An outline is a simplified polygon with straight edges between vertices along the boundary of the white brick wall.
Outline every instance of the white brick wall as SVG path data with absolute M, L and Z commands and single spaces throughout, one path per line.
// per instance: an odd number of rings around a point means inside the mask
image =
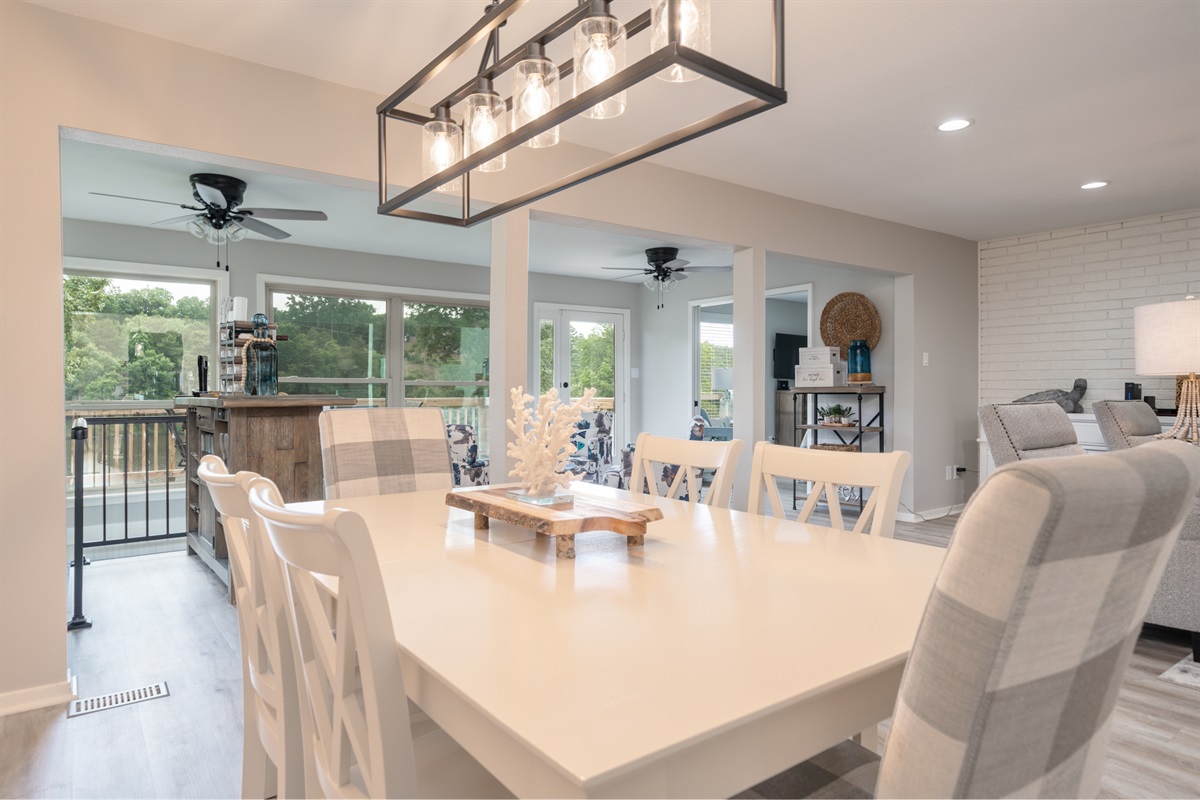
M 1137 377 L 1133 369 L 1133 307 L 1179 299 L 1190 293 L 1200 296 L 1200 209 L 979 243 L 980 403 L 1007 402 L 1033 392 L 1053 388 L 1069 389 L 1077 377 L 1089 381 L 1084 406 L 1101 399 L 1123 399 L 1125 381 L 1141 382 L 1144 394 L 1154 395 L 1161 407 L 1174 407 L 1174 379 Z

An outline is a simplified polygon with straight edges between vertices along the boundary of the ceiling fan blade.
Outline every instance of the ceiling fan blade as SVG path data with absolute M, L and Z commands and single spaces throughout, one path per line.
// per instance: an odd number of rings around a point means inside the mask
M 672 273 L 671 279 L 677 281 L 686 280 L 688 277 L 688 275 L 680 270 L 677 270 Z
M 251 215 L 259 219 L 305 220 L 326 221 L 328 218 L 325 212 L 312 210 L 265 208 L 254 208 L 238 207 L 237 213 Z
M 282 240 L 290 237 L 290 234 L 270 224 L 257 220 L 249 216 L 234 215 L 233 219 L 247 229 L 276 240 Z
M 128 196 L 107 193 L 97 192 L 89 192 L 89 194 L 100 196 L 105 196 L 117 198 L 171 205 L 181 208 L 189 209 L 193 207 L 175 202 L 155 200 L 151 199 Z
M 188 214 L 170 218 L 151 223 L 153 225 L 165 225 L 193 219 L 200 215 L 194 214 Z
M 676 271 L 683 272 L 725 272 L 732 271 L 732 266 L 689 266 L 685 268 L 680 268 Z
M 661 265 L 662 268 L 670 269 L 673 270 L 680 269 L 688 265 L 691 262 L 681 259 L 675 259 Z
M 640 271 L 649 274 L 654 270 L 640 267 L 636 268 L 626 267 L 602 266 L 601 269 L 611 270 L 634 271 Z
M 224 209 L 227 205 L 227 201 L 223 193 L 219 190 L 213 187 L 198 182 L 193 185 L 196 192 L 204 202 L 211 206 Z

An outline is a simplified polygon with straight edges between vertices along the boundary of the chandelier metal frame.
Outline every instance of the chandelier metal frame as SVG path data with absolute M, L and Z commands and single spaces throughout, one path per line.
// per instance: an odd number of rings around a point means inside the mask
M 576 8 L 480 71 L 476 76 L 430 107 L 429 116 L 401 109 L 400 105 L 477 43 L 490 36 L 528 0 L 499 0 L 465 33 L 377 107 L 379 214 L 465 227 L 483 222 L 788 102 L 784 84 L 784 0 L 772 0 L 772 79 L 769 83 L 679 42 L 680 0 L 667 0 L 668 44 L 623 69 L 601 83 L 557 105 L 548 112 L 389 199 L 387 184 L 388 168 L 387 125 L 390 120 L 422 126 L 433 119 L 437 109 L 455 106 L 475 90 L 481 79 L 494 80 L 527 56 L 531 44 L 548 45 L 591 14 L 592 0 L 582 0 Z M 471 214 L 471 170 L 673 65 L 679 65 L 746 94 L 749 100 L 612 156 L 532 190 Z M 460 176 L 463 180 L 461 214 L 457 217 L 406 208 L 409 204 Z M 648 9 L 626 24 L 627 39 L 649 29 L 651 14 Z M 559 65 L 560 80 L 574 71 L 573 58 Z M 512 97 L 505 100 L 511 110 Z

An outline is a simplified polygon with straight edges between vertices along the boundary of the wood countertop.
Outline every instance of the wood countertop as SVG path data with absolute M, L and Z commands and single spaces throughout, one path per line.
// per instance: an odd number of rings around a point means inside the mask
M 240 407 L 296 407 L 319 406 L 355 406 L 358 400 L 334 395 L 297 395 L 251 396 L 236 394 L 227 394 L 213 397 L 176 396 L 174 402 L 176 408 L 197 407 L 229 408 Z

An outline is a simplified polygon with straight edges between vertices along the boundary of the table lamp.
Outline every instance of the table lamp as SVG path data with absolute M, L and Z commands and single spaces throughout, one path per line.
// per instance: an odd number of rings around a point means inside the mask
M 1188 375 L 1183 381 L 1175 424 L 1170 431 L 1160 434 L 1159 438 L 1177 438 L 1200 444 L 1200 380 L 1196 377 L 1200 369 L 1200 301 L 1190 294 L 1186 300 L 1139 306 L 1134 309 L 1134 349 L 1136 374 L 1143 376 L 1169 376 Z
M 732 415 L 730 394 L 733 387 L 733 368 L 713 368 L 712 373 L 712 390 L 721 391 L 722 395 L 719 406 L 718 416 L 728 422 Z

